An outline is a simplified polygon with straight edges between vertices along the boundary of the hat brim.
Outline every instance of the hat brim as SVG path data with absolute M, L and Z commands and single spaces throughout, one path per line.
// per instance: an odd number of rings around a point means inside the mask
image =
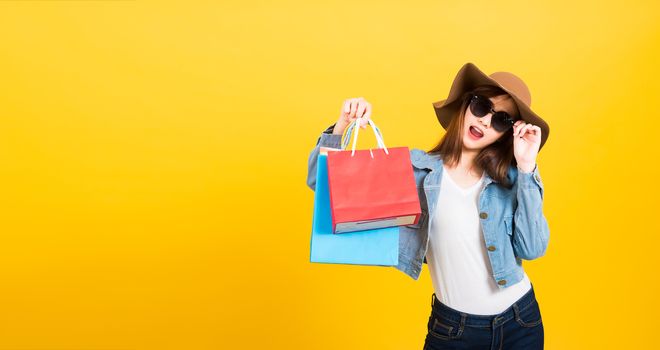
M 432 103 L 438 120 L 444 129 L 447 129 L 452 118 L 458 114 L 460 106 L 460 98 L 464 92 L 471 90 L 480 85 L 492 85 L 500 88 L 506 92 L 511 96 L 519 111 L 522 119 L 526 122 L 540 127 L 541 131 L 541 142 L 539 150 L 543 147 L 549 135 L 549 125 L 526 104 L 512 92 L 491 78 L 480 70 L 472 63 L 468 62 L 458 72 L 451 86 L 448 98 L 438 101 Z

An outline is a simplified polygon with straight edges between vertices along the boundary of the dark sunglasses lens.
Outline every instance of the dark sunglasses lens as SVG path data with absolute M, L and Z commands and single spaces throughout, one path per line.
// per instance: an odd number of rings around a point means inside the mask
M 494 129 L 500 132 L 505 131 L 512 126 L 514 122 L 513 120 L 507 113 L 503 112 L 498 112 L 493 115 L 491 119 L 491 123 Z
M 483 97 L 479 96 L 474 96 L 470 104 L 471 111 L 474 116 L 478 117 L 482 117 L 489 113 L 491 106 L 487 101 L 485 101 Z

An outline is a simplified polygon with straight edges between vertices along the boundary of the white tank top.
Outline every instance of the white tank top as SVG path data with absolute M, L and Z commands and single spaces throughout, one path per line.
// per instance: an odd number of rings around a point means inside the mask
M 532 287 L 526 272 L 521 281 L 513 285 L 500 289 L 494 281 L 478 214 L 478 196 L 483 187 L 485 176 L 469 188 L 461 188 L 452 178 L 444 167 L 437 204 L 430 225 L 429 245 L 426 258 L 436 296 L 440 302 L 456 310 L 472 314 L 491 315 L 500 313 L 508 308 Z

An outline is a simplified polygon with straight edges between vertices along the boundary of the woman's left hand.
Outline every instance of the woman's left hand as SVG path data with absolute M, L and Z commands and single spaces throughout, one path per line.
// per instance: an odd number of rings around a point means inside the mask
M 524 122 L 523 120 L 517 120 L 513 126 L 513 138 L 514 156 L 516 160 L 518 168 L 525 172 L 530 172 L 534 170 L 536 163 L 536 158 L 540 147 L 541 139 L 541 130 L 538 126 Z

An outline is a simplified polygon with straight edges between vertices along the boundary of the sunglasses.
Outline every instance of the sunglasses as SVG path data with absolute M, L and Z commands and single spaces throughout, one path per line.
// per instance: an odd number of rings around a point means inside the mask
M 469 105 L 470 110 L 473 115 L 480 118 L 485 116 L 490 113 L 492 113 L 491 121 L 491 125 L 497 132 L 503 132 L 512 127 L 515 121 L 507 112 L 501 111 L 494 111 L 492 101 L 488 98 L 482 95 L 472 94 Z

